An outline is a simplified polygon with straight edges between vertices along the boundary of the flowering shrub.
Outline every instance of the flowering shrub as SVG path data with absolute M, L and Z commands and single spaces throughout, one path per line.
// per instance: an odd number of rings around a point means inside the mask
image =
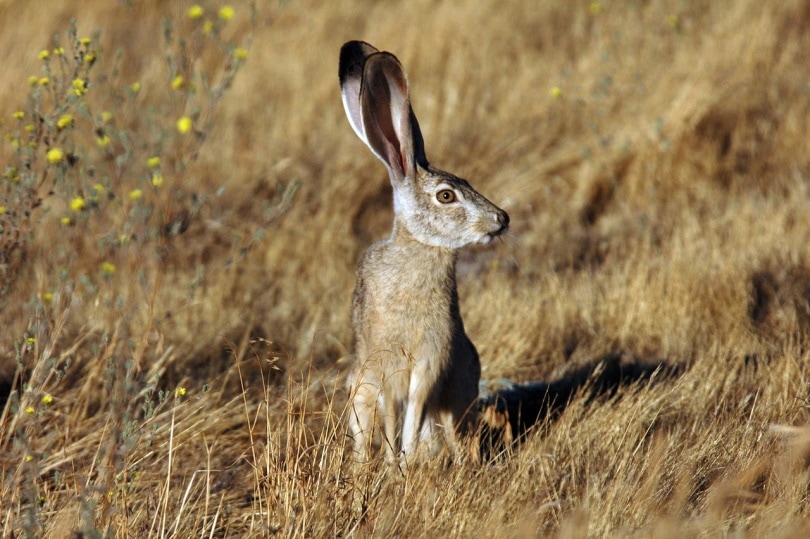
M 120 56 L 106 72 L 98 70 L 104 55 L 97 36 L 79 36 L 74 20 L 65 35 L 55 38 L 53 47 L 35 53 L 41 62 L 41 72 L 28 77 L 30 89 L 24 105 L 2 124 L 3 137 L 12 157 L 4 166 L 0 202 L 0 291 L 8 290 L 35 232 L 50 219 L 64 227 L 84 227 L 92 220 L 102 222 L 109 233 L 89 255 L 104 260 L 114 256 L 124 238 L 136 239 L 139 249 L 147 245 L 158 247 L 172 213 L 162 206 L 163 191 L 179 184 L 186 169 L 198 158 L 199 149 L 213 127 L 210 117 L 247 58 L 247 48 L 222 40 L 220 31 L 238 14 L 230 4 L 216 10 L 194 4 L 184 15 L 193 22 L 187 35 L 176 34 L 176 22 L 163 21 L 166 50 L 166 86 L 149 90 L 176 94 L 158 101 L 158 105 L 142 108 L 140 96 L 144 89 L 140 81 L 122 81 Z M 198 58 L 216 53 L 220 63 L 207 72 Z M 76 229 L 63 237 L 80 234 Z
M 173 394 L 142 388 L 157 381 L 140 375 L 148 336 L 155 332 L 151 315 L 173 241 L 188 228 L 190 210 L 180 204 L 204 204 L 198 186 L 189 187 L 189 167 L 196 161 L 214 125 L 213 114 L 248 57 L 249 36 L 231 42 L 222 31 L 238 17 L 247 15 L 230 6 L 195 5 L 182 13 L 181 20 L 163 20 L 165 74 L 158 83 L 125 79 L 124 56 L 106 57 L 99 34 L 80 36 L 76 21 L 46 49 L 32 52 L 41 68 L 27 77 L 27 96 L 10 117 L 0 119 L 2 169 L 0 183 L 0 309 L 11 304 L 24 315 L 29 328 L 15 339 L 17 373 L 0 426 L 0 447 L 11 450 L 8 461 L 20 466 L 19 485 L 12 503 L 19 504 L 22 526 L 29 537 L 42 531 L 38 505 L 30 500 L 46 500 L 37 493 L 41 462 L 56 451 L 54 440 L 41 437 L 43 424 L 59 412 L 58 382 L 70 371 L 71 362 L 103 357 L 102 389 L 117 395 L 107 411 L 117 429 L 97 455 L 118 467 L 127 466 L 124 456 L 138 435 L 137 422 L 147 418 Z M 63 351 L 66 322 L 96 312 L 101 318 Z M 98 478 L 104 492 L 113 492 L 120 477 L 108 475 Z M 39 287 L 29 300 L 19 301 L 33 285 Z M 186 387 L 176 388 L 177 404 L 186 394 Z M 89 325 L 86 320 L 73 320 L 74 328 Z M 90 350 L 76 361 L 80 345 Z

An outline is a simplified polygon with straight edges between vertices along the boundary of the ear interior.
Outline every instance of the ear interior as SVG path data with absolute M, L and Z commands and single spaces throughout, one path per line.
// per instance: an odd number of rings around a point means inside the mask
M 360 99 L 362 110 L 362 121 L 368 145 L 387 164 L 393 180 L 400 180 L 406 177 L 412 177 L 415 171 L 414 146 L 412 123 L 412 112 L 410 107 L 407 78 L 398 60 L 391 53 L 382 52 L 371 56 L 367 59 L 363 73 Z

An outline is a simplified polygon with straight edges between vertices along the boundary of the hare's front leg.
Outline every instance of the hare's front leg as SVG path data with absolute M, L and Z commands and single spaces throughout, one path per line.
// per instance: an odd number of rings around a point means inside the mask
M 411 373 L 408 395 L 408 399 L 405 414 L 402 435 L 402 442 L 404 457 L 409 458 L 417 454 L 420 438 L 433 437 L 432 424 L 426 425 L 426 407 L 428 399 L 434 389 L 422 369 L 415 368 Z M 429 432 L 423 432 L 426 427 Z
M 421 426 L 424 413 L 424 404 L 410 396 L 406 408 L 402 434 L 402 445 L 403 455 L 406 459 L 415 455 L 417 450 Z
M 379 410 L 385 415 L 382 419 L 383 430 L 382 443 L 385 449 L 386 460 L 391 463 L 395 463 L 398 452 L 397 429 L 397 418 L 396 413 L 397 405 L 389 391 L 389 394 L 381 394 Z
M 379 389 L 361 379 L 353 388 L 349 413 L 349 427 L 353 442 L 355 458 L 362 462 L 368 461 L 371 455 L 373 438 L 373 431 L 377 405 L 379 398 Z

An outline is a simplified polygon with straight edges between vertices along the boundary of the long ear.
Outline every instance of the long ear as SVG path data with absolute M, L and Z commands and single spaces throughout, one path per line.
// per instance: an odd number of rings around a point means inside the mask
M 367 43 L 360 41 L 350 41 L 343 45 L 340 52 L 339 67 L 339 78 L 343 103 L 346 114 L 353 129 L 360 139 L 368 144 L 363 126 L 360 98 L 363 70 L 367 58 L 373 54 L 380 52 L 376 48 Z
M 381 52 L 367 58 L 363 72 L 360 99 L 365 140 L 374 153 L 387 165 L 392 182 L 403 181 L 406 177 L 415 178 L 416 163 L 415 146 L 421 146 L 421 140 L 415 145 L 413 123 L 415 119 L 410 107 L 408 81 L 400 63 L 391 53 Z M 420 132 L 416 124 L 416 132 Z
M 413 146 L 416 162 L 424 168 L 429 168 L 429 164 L 426 155 L 424 147 L 424 143 L 420 127 L 416 117 L 411 107 L 410 113 L 410 117 L 412 132 Z

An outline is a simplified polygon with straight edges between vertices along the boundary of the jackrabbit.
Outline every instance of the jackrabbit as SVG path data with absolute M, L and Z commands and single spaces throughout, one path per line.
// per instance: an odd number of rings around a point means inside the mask
M 393 186 L 394 218 L 391 238 L 371 245 L 359 265 L 352 309 L 356 351 L 355 364 L 348 381 L 351 404 L 349 425 L 358 459 L 370 458 L 377 421 L 382 425 L 382 443 L 390 460 L 403 455 L 407 463 L 421 451 L 434 456 L 441 448 L 441 437 L 455 451 L 457 436 L 471 431 L 477 423 L 473 406 L 477 397 L 480 368 L 478 353 L 465 333 L 459 309 L 455 268 L 458 248 L 474 243 L 485 244 L 508 229 L 509 215 L 474 190 L 465 180 L 434 168 L 428 163 L 418 122 L 411 108 L 407 76 L 396 56 L 360 41 L 350 41 L 340 51 L 339 74 L 343 105 L 354 132 L 386 166 Z

